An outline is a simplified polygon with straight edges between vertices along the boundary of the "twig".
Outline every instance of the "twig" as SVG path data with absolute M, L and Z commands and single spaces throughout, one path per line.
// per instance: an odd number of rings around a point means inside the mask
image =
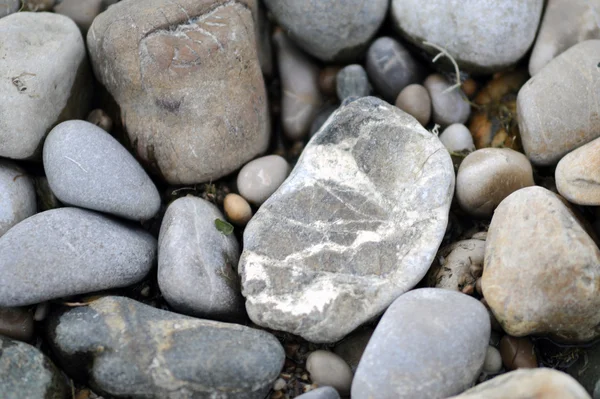
M 456 79 L 456 83 L 450 87 L 444 90 L 443 93 L 449 92 L 461 86 L 460 75 L 460 70 L 457 63 L 454 59 L 448 52 L 447 50 L 440 46 L 436 44 L 426 41 L 421 42 L 427 46 L 437 49 L 440 53 L 435 56 L 432 61 L 434 64 L 440 57 L 444 56 L 450 60 L 454 67 L 455 71 Z

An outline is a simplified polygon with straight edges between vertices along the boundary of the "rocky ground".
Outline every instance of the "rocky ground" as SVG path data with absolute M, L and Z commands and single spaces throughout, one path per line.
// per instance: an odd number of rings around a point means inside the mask
M 0 399 L 189 398 L 313 399 L 430 398 L 481 399 L 521 398 L 600 399 L 600 251 L 600 0 L 483 0 L 479 1 L 357 0 L 0 0 Z

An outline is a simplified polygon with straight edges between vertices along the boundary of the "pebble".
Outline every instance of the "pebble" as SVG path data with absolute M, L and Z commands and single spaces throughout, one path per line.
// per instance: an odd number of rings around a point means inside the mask
M 0 59 L 0 69 L 5 77 L 0 82 L 0 88 L 3 98 L 0 104 L 0 114 L 2 118 L 0 125 L 0 157 L 16 159 L 39 159 L 44 138 L 51 128 L 64 120 L 84 118 L 89 110 L 89 101 L 91 93 L 91 78 L 83 39 L 77 26 L 67 17 L 52 13 L 41 13 L 19 12 L 0 19 L 0 39 L 3 55 Z
M 349 395 L 353 377 L 353 373 L 349 365 L 340 357 L 334 353 L 323 350 L 318 350 L 311 353 L 306 360 L 306 368 L 310 375 L 313 382 L 323 386 L 330 386 L 334 388 L 343 396 Z
M 14 163 L 10 161 L 0 159 L 0 238 L 12 227 L 23 220 L 35 214 L 37 210 L 35 189 L 32 179 L 19 167 Z
M 494 374 L 500 372 L 503 364 L 502 359 L 501 353 L 496 348 L 492 346 L 488 346 L 483 366 L 483 371 L 487 373 Z
M 63 0 L 55 6 L 53 11 L 58 14 L 64 15 L 72 19 L 78 26 L 85 37 L 95 17 L 101 13 L 104 9 L 103 4 L 103 0 Z
M 56 0 L 23 0 L 24 7 L 23 9 L 27 11 L 40 12 L 51 11 L 56 4 Z
M 480 272 L 483 266 L 485 251 L 485 240 L 477 239 L 467 239 L 458 241 L 440 249 L 428 273 L 428 286 L 442 288 L 457 291 L 462 291 L 466 289 L 470 286 L 474 287 Z
M 508 196 L 496 209 L 490 225 L 486 242 L 485 266 L 482 278 L 482 289 L 489 305 L 506 332 L 514 336 L 523 336 L 533 334 L 545 334 L 564 342 L 580 342 L 592 340 L 600 333 L 596 327 L 600 321 L 600 314 L 597 310 L 600 305 L 596 282 L 600 277 L 600 250 L 570 210 L 557 195 L 543 188 L 535 186 L 521 189 Z
M 539 30 L 529 61 L 529 72 L 531 76 L 535 75 L 554 58 L 581 41 L 592 39 L 600 39 L 600 27 L 597 19 L 600 12 L 600 5 L 599 1 L 579 0 L 567 1 L 561 0 L 549 0 L 547 4 Z
M 424 4 L 419 0 L 391 0 L 391 16 L 395 26 L 406 40 L 430 53 L 432 60 L 439 51 L 423 42 L 429 42 L 442 47 L 455 59 L 461 70 L 468 72 L 491 73 L 506 69 L 516 64 L 526 53 L 533 43 L 541 16 L 544 0 L 497 0 L 455 3 L 444 0 L 433 0 Z
M 448 151 L 452 153 L 471 152 L 475 151 L 475 146 L 472 135 L 469 130 L 465 125 L 458 123 L 452 124 L 443 130 L 439 137 L 440 140 L 448 150 Z
M 244 316 L 243 303 L 239 290 L 239 284 L 236 268 L 239 257 L 239 246 L 234 234 L 225 235 L 215 227 L 215 219 L 224 220 L 223 216 L 216 206 L 205 200 L 190 195 L 176 200 L 169 205 L 162 221 L 158 244 L 158 282 L 162 295 L 170 306 L 179 312 L 201 318 L 229 321 L 242 320 Z
M 53 193 L 63 203 L 88 209 L 103 212 L 133 220 L 149 220 L 159 211 L 161 199 L 157 189 L 148 175 L 131 154 L 114 138 L 104 130 L 87 121 L 73 120 L 58 124 L 48 135 L 43 147 L 43 162 L 48 182 Z
M 572 203 L 580 205 L 595 206 L 600 205 L 600 138 L 592 141 L 576 149 L 565 156 L 560 160 L 556 168 L 555 173 L 556 186 L 560 194 Z
M 510 372 L 496 377 L 472 388 L 459 395 L 447 399 L 495 399 L 518 398 L 530 398 L 583 399 L 592 399 L 582 386 L 574 379 L 568 375 L 560 371 L 546 368 L 538 369 L 523 369 Z
M 408 85 L 419 82 L 421 78 L 421 67 L 406 48 L 393 38 L 389 37 L 380 37 L 371 44 L 366 55 L 366 68 L 369 78 L 377 92 L 382 95 L 384 99 L 390 103 L 394 103 L 401 91 Z
M 131 285 L 142 280 L 150 272 L 156 256 L 156 240 L 147 232 L 137 227 L 127 225 L 94 212 L 75 208 L 60 208 L 37 214 L 21 222 L 0 238 L 0 306 L 10 307 L 30 305 L 53 299 Z
M 352 399 L 385 398 L 443 398 L 462 392 L 473 384 L 479 375 L 483 366 L 490 336 L 490 324 L 486 309 L 475 299 L 464 294 L 443 289 L 425 288 L 410 291 L 396 299 L 387 310 L 377 326 L 357 369 L 352 386 Z
M 340 399 L 340 394 L 332 387 L 327 386 L 323 387 L 319 387 L 296 397 L 298 399 Z
M 7 16 L 20 10 L 21 6 L 21 0 L 6 0 L 1 4 L 0 5 L 0 18 Z
M 351 334 L 333 348 L 334 353 L 341 357 L 351 368 L 353 372 L 356 370 L 366 347 L 374 331 L 372 328 L 367 328 L 360 331 L 357 331 Z
M 282 87 L 281 114 L 284 134 L 289 140 L 299 140 L 304 138 L 308 133 L 312 122 L 316 116 L 323 101 L 319 86 L 319 80 L 320 72 L 318 66 L 291 41 L 280 29 L 272 36 L 277 52 L 277 58 Z
M 253 213 L 251 208 L 248 202 L 241 196 L 237 194 L 233 193 L 228 193 L 225 197 L 223 205 L 225 214 L 228 220 L 234 224 L 240 226 L 245 226 L 252 217 Z
M 100 393 L 112 397 L 143 397 L 148 399 L 220 397 L 262 399 L 266 396 L 277 378 L 284 363 L 285 353 L 277 339 L 269 333 L 239 325 L 197 319 L 154 308 L 128 298 L 109 296 L 91 302 L 86 306 L 67 309 L 52 315 L 48 323 L 48 333 L 53 351 L 63 363 L 68 374 L 75 378 L 84 379 Z
M 336 66 L 329 66 L 322 69 L 319 74 L 319 78 L 318 82 L 319 88 L 322 94 L 326 96 L 335 96 L 337 93 L 337 89 L 336 85 L 338 72 L 342 69 Z
M 333 105 L 329 105 L 322 108 L 312 122 L 309 137 L 312 138 L 323 126 L 328 119 L 339 107 Z
M 535 185 L 531 163 L 522 153 L 506 148 L 484 148 L 471 153 L 463 160 L 459 168 L 456 181 L 456 197 L 461 208 L 466 212 L 475 217 L 488 218 L 492 216 L 497 206 L 510 194 L 522 188 Z
M 428 76 L 422 85 L 428 90 L 432 104 L 432 121 L 444 128 L 450 125 L 457 123 L 463 124 L 468 120 L 470 113 L 470 105 L 461 89 L 457 88 L 447 92 L 443 92 L 452 86 L 442 75 L 436 74 Z
M 119 106 L 128 137 L 140 162 L 145 165 L 151 165 L 166 182 L 173 185 L 191 184 L 212 181 L 231 173 L 267 149 L 270 135 L 270 118 L 264 80 L 256 51 L 255 27 L 251 9 L 241 2 L 226 2 L 215 8 L 213 2 L 176 2 L 169 0 L 158 0 L 149 2 L 120 1 L 96 17 L 87 36 L 88 49 L 97 79 L 108 91 Z
M 427 90 L 424 86 L 417 84 L 411 84 L 403 88 L 396 99 L 395 104 L 396 106 L 414 117 L 418 120 L 421 125 L 425 126 L 429 123 L 431 116 L 431 99 Z
M 287 177 L 290 171 L 290 166 L 284 158 L 278 155 L 268 155 L 254 160 L 246 164 L 240 171 L 237 178 L 237 185 L 240 195 L 253 204 L 259 206 L 267 200 L 281 185 Z
M 110 133 L 113 126 L 113 122 L 111 118 L 104 110 L 100 109 L 94 109 L 88 114 L 87 121 L 97 126 Z
M 5 399 L 22 399 L 26 398 L 63 399 L 67 397 L 67 387 L 65 379 L 50 359 L 33 346 L 0 335 L 0 379 L 0 398 Z
M 517 100 L 517 107 L 519 127 L 524 151 L 534 165 L 541 166 L 555 165 L 566 154 L 600 136 L 600 132 L 597 128 L 600 118 L 595 108 L 589 105 L 600 101 L 600 92 L 594 89 L 600 82 L 600 75 L 598 71 L 598 61 L 596 55 L 600 50 L 600 40 L 588 40 L 575 45 L 555 58 L 521 88 Z
M 348 97 L 356 96 L 357 97 L 362 97 L 369 96 L 371 92 L 371 88 L 366 71 L 360 64 L 352 64 L 341 69 L 337 75 L 336 80 L 337 97 L 342 101 Z
M 300 2 L 293 0 L 265 0 L 264 2 L 277 21 L 301 48 L 315 57 L 326 62 L 345 62 L 355 60 L 362 54 L 382 23 L 387 13 L 389 4 L 388 0 L 372 0 L 367 2 L 360 0 L 348 0 L 341 2 L 334 0 L 323 0 L 316 2 Z
M 29 309 L 25 308 L 11 307 L 13 308 L 3 307 L 0 310 L 0 335 L 2 335 L 20 341 L 29 341 L 33 338 L 34 330 L 34 323 L 33 314 Z
M 499 352 L 503 363 L 507 370 L 513 370 L 521 368 L 536 368 L 538 364 L 537 358 L 534 347 L 528 337 L 514 337 L 506 334 L 500 341 L 499 348 Z
M 454 172 L 450 156 L 436 137 L 420 126 L 416 120 L 397 108 L 373 97 L 363 97 L 343 106 L 331 116 L 327 125 L 308 143 L 290 176 L 259 210 L 248 224 L 244 233 L 244 248 L 238 270 L 242 278 L 242 292 L 246 299 L 246 308 L 251 319 L 258 325 L 299 335 L 312 342 L 336 342 L 362 324 L 381 313 L 394 299 L 417 284 L 425 274 L 444 236 L 454 187 Z
M 273 386 L 273 390 L 276 391 L 283 390 L 287 386 L 287 382 L 282 378 L 278 378 L 274 383 Z

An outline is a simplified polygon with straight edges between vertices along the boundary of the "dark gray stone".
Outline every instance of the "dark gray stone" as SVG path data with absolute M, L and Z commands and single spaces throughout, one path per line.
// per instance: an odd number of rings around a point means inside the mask
M 296 397 L 298 399 L 340 399 L 340 394 L 332 387 L 327 386 L 323 387 L 320 387 L 303 394 Z
M 306 1 L 288 0 L 263 0 L 279 23 L 296 43 L 304 50 L 314 56 L 326 62 L 336 61 L 343 62 L 354 60 L 359 57 L 384 20 L 389 4 L 389 0 L 348 0 L 344 1 L 332 0 Z
M 148 233 L 140 228 L 125 224 L 91 211 L 74 208 L 59 208 L 37 214 L 21 222 L 0 238 L 0 307 L 24 306 L 62 297 L 127 286 L 142 280 L 149 272 L 155 260 L 156 254 L 156 240 Z
M 5 160 L 0 159 L 0 237 L 8 231 L 12 227 L 21 221 L 35 214 L 37 210 L 36 199 L 36 194 L 32 179 L 19 167 L 15 163 Z
M 0 335 L 0 398 L 5 399 L 63 399 L 67 398 L 66 380 L 50 359 L 37 349 L 32 346 Z
M 160 196 L 154 184 L 145 171 L 130 153 L 115 139 L 100 127 L 86 121 L 74 120 L 61 123 L 50 132 L 44 144 L 43 155 L 44 168 L 51 189 L 58 199 L 66 204 L 103 212 L 134 220 L 146 220 L 151 218 L 158 212 L 161 202 Z
M 473 384 L 482 370 L 490 336 L 490 321 L 486 308 L 477 300 L 462 293 L 444 289 L 426 288 L 411 291 L 399 297 L 388 309 L 379 323 L 361 359 L 353 381 L 351 394 L 353 399 L 384 398 L 444 398 L 462 392 Z
M 261 207 L 248 224 L 244 233 L 244 251 L 240 260 L 239 271 L 242 277 L 242 292 L 246 299 L 246 308 L 252 320 L 259 325 L 300 335 L 312 342 L 335 342 L 363 323 L 384 311 L 394 299 L 411 288 L 424 276 L 434 257 L 446 229 L 449 209 L 454 189 L 454 172 L 449 154 L 437 137 L 423 128 L 413 117 L 377 98 L 363 97 L 341 107 L 309 142 L 288 179 Z
M 423 76 L 422 75 L 421 67 L 408 51 L 397 41 L 390 37 L 380 37 L 372 43 L 368 50 L 366 60 L 366 68 L 370 80 L 378 93 L 382 95 L 385 100 L 392 104 L 394 104 L 400 92 L 407 86 L 414 83 L 419 83 Z
M 67 372 L 74 376 L 86 378 L 93 389 L 107 395 L 139 399 L 162 399 L 166 398 L 189 399 L 216 398 L 263 399 L 280 373 L 285 357 L 284 351 L 277 339 L 267 332 L 238 325 L 197 319 L 154 308 L 124 297 L 104 297 L 85 306 L 71 309 L 50 316 L 49 329 L 50 342 Z
M 313 121 L 311 125 L 309 137 L 311 137 L 315 135 L 325 123 L 330 116 L 338 109 L 338 106 L 332 105 L 327 105 L 321 109 Z
M 338 72 L 336 79 L 336 86 L 338 98 L 342 101 L 348 97 L 354 96 L 361 97 L 368 96 L 371 92 L 371 88 L 366 71 L 364 69 L 361 65 L 353 64 L 345 67 Z
M 165 300 L 177 311 L 199 317 L 221 320 L 238 320 L 245 315 L 236 270 L 239 258 L 239 246 L 234 234 L 226 236 L 215 227 L 215 219 L 226 220 L 218 208 L 209 202 L 197 197 L 187 196 L 176 200 L 170 204 L 164 216 L 160 231 L 158 257 L 158 284 Z

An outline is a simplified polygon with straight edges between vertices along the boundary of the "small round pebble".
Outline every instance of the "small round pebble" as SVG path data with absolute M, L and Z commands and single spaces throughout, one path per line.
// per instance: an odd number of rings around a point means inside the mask
M 235 193 L 231 193 L 226 195 L 225 199 L 223 204 L 226 217 L 233 223 L 237 225 L 242 226 L 246 225 L 252 216 L 252 210 L 249 204 L 243 197 Z
M 113 122 L 109 115 L 105 111 L 101 109 L 95 109 L 90 112 L 87 118 L 87 121 L 99 127 L 108 132 L 112 131 Z
M 276 155 L 269 155 L 254 160 L 246 164 L 240 171 L 237 178 L 237 184 L 240 195 L 253 204 L 259 206 L 269 198 L 286 179 L 290 169 L 289 165 L 283 157 Z
M 502 361 L 507 370 L 514 370 L 520 368 L 534 368 L 538 367 L 537 358 L 535 352 L 534 347 L 529 338 L 525 337 L 514 337 L 506 334 L 501 340 L 499 346 Z
M 33 337 L 34 329 L 33 314 L 26 307 L 0 307 L 0 334 L 21 341 L 29 341 Z
M 301 395 L 296 397 L 296 399 L 340 399 L 340 395 L 333 387 L 329 386 L 323 386 L 325 387 L 320 387 L 312 390 Z
M 467 151 L 471 152 L 476 150 L 474 143 L 473 138 L 468 128 L 462 124 L 457 123 L 449 126 L 440 134 L 439 139 L 450 152 L 460 152 Z
M 362 66 L 357 64 L 353 64 L 345 67 L 338 72 L 336 80 L 337 95 L 341 102 L 346 98 L 351 96 L 364 97 L 369 95 L 371 91 L 371 87 L 366 72 Z
M 327 96 L 332 96 L 336 95 L 336 85 L 337 75 L 340 70 L 340 67 L 334 67 L 330 66 L 322 69 L 320 73 L 318 82 L 321 93 Z
M 282 378 L 279 378 L 274 382 L 273 386 L 273 390 L 275 391 L 279 391 L 284 389 L 287 385 L 286 381 Z
M 431 99 L 427 90 L 424 86 L 417 84 L 412 84 L 405 87 L 399 94 L 394 105 L 416 118 L 422 126 L 426 126 L 429 122 L 431 115 Z
M 461 87 L 463 91 L 467 97 L 471 98 L 476 94 L 477 90 L 477 84 L 474 79 L 470 78 L 468 78 L 462 83 Z
M 318 350 L 311 353 L 306 360 L 306 368 L 311 375 L 312 381 L 320 385 L 326 385 L 334 387 L 341 395 L 346 395 L 350 393 L 353 376 L 350 366 L 339 356 L 331 352 L 323 350 Z
M 470 113 L 470 105 L 461 89 L 457 88 L 447 91 L 453 84 L 449 82 L 441 75 L 437 74 L 431 74 L 425 81 L 423 85 L 427 88 L 432 102 L 432 116 L 433 122 L 445 127 L 455 123 L 464 123 L 468 120 Z
M 494 346 L 488 346 L 483 367 L 483 371 L 490 374 L 494 374 L 499 372 L 502 368 L 502 358 L 500 352 Z

